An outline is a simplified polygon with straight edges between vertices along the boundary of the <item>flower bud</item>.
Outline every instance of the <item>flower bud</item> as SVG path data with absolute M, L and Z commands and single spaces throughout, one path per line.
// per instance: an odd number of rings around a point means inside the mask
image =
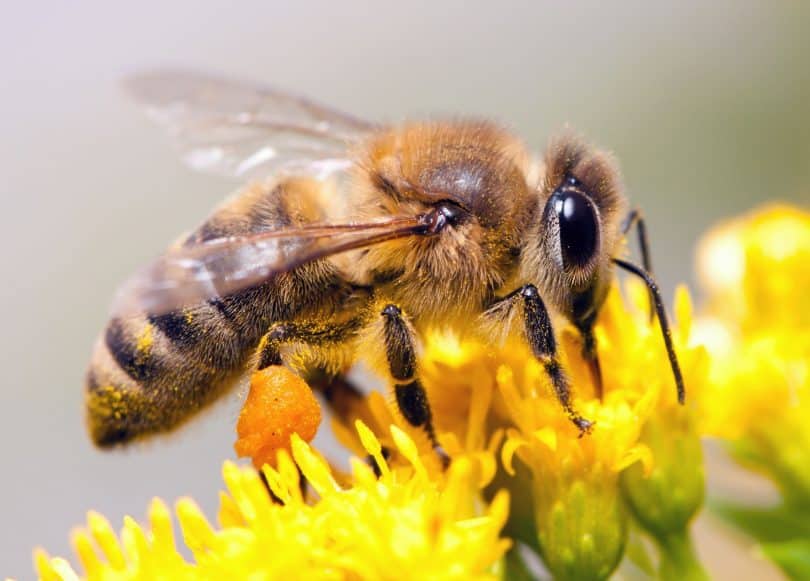
M 658 538 L 686 529 L 702 505 L 705 493 L 705 475 L 700 441 L 696 430 L 691 428 L 692 421 L 685 409 L 669 408 L 661 411 L 656 419 L 647 423 L 642 432 L 641 441 L 649 447 L 655 460 L 654 465 L 647 476 L 642 465 L 637 463 L 624 470 L 621 476 L 621 485 L 624 497 L 634 516 L 642 527 Z
M 538 540 L 544 561 L 555 579 L 566 580 L 595 580 L 608 578 L 618 565 L 622 557 L 627 537 L 627 519 L 622 504 L 615 472 L 597 468 L 584 478 L 580 477 L 552 484 L 546 481 L 536 481 L 534 490 Z

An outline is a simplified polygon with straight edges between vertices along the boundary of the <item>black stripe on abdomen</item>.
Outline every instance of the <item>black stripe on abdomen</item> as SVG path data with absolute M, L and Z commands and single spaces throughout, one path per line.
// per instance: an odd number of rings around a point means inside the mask
M 149 322 L 162 332 L 171 342 L 179 347 L 185 347 L 195 344 L 199 336 L 199 331 L 192 323 L 190 318 L 181 311 L 176 311 L 160 315 L 148 315 Z
M 232 295 L 231 297 L 219 298 L 213 298 L 208 300 L 207 303 L 217 311 L 222 317 L 225 320 L 231 325 L 235 325 L 237 321 L 234 311 L 234 307 L 232 305 L 233 301 L 232 297 L 237 295 Z M 246 305 L 237 305 L 242 309 Z
M 161 372 L 159 362 L 152 354 L 152 344 L 149 349 L 139 348 L 137 339 L 128 334 L 120 319 L 111 319 L 105 333 L 105 343 L 112 357 L 124 372 L 135 381 L 139 383 L 146 382 L 154 378 Z

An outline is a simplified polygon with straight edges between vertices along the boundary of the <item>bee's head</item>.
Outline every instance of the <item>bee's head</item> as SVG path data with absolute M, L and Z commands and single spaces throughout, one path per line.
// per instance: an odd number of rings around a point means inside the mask
M 524 245 L 523 266 L 524 278 L 539 281 L 547 298 L 563 313 L 580 317 L 580 313 L 573 313 L 577 296 L 585 295 L 593 296 L 591 308 L 598 307 L 599 297 L 604 289 L 610 265 L 610 259 L 615 253 L 621 236 L 619 222 L 625 203 L 618 171 L 611 157 L 570 136 L 565 136 L 552 142 L 546 154 L 544 176 L 538 189 L 538 206 L 537 219 L 530 229 Z

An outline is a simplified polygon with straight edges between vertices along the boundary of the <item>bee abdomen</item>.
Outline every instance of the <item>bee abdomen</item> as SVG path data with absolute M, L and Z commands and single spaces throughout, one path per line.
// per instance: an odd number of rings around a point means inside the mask
M 211 400 L 229 374 L 241 365 L 245 355 L 232 345 L 236 334 L 232 331 L 209 333 L 222 341 L 216 350 L 207 353 L 200 328 L 189 324 L 184 327 L 168 325 L 169 321 L 177 321 L 176 317 L 166 316 L 155 323 L 153 318 L 143 316 L 126 319 L 112 319 L 96 346 L 86 380 L 86 393 L 89 430 L 97 446 L 108 446 L 123 443 L 144 434 L 169 430 L 185 417 Z
M 124 319 L 112 319 L 96 346 L 86 380 L 87 426 L 94 442 L 101 447 L 108 447 L 154 433 L 170 431 L 226 390 L 234 379 L 241 375 L 261 338 L 273 322 L 295 319 L 303 311 L 311 312 L 342 293 L 335 291 L 342 284 L 324 264 L 310 264 L 258 287 L 182 311 Z
M 323 260 L 275 276 L 263 284 L 180 310 L 111 320 L 95 347 L 86 381 L 87 424 L 93 441 L 102 448 L 125 443 L 141 436 L 172 430 L 227 389 L 244 370 L 261 337 L 274 322 L 291 320 L 303 313 L 334 308 L 344 294 L 340 290 L 346 286 L 333 267 Z M 242 235 L 282 228 L 317 218 L 293 210 L 291 200 L 298 204 L 317 193 L 312 181 L 292 180 L 272 186 L 251 186 L 219 209 L 187 239 L 187 244 L 200 243 L 217 236 Z
M 117 366 L 135 382 L 147 382 L 160 372 L 160 358 L 154 356 L 154 330 L 152 326 L 147 324 L 140 333 L 136 334 L 129 333 L 121 319 L 112 319 L 108 325 L 104 335 L 104 345 Z

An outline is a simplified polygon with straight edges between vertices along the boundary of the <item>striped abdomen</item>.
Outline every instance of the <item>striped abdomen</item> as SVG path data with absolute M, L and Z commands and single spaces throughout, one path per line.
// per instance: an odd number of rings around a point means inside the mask
M 277 276 L 262 285 L 177 311 L 159 315 L 148 314 L 111 320 L 96 344 L 86 379 L 86 397 L 88 428 L 94 443 L 104 447 L 126 442 L 140 436 L 172 429 L 221 393 L 240 375 L 262 336 L 273 322 L 291 320 L 305 312 L 316 311 L 339 295 L 342 282 L 328 262 L 315 262 Z M 321 219 L 317 212 L 318 183 L 308 180 L 290 180 L 275 187 L 252 186 L 217 210 L 204 224 L 188 237 L 188 244 L 228 235 L 240 235 L 289 227 Z

